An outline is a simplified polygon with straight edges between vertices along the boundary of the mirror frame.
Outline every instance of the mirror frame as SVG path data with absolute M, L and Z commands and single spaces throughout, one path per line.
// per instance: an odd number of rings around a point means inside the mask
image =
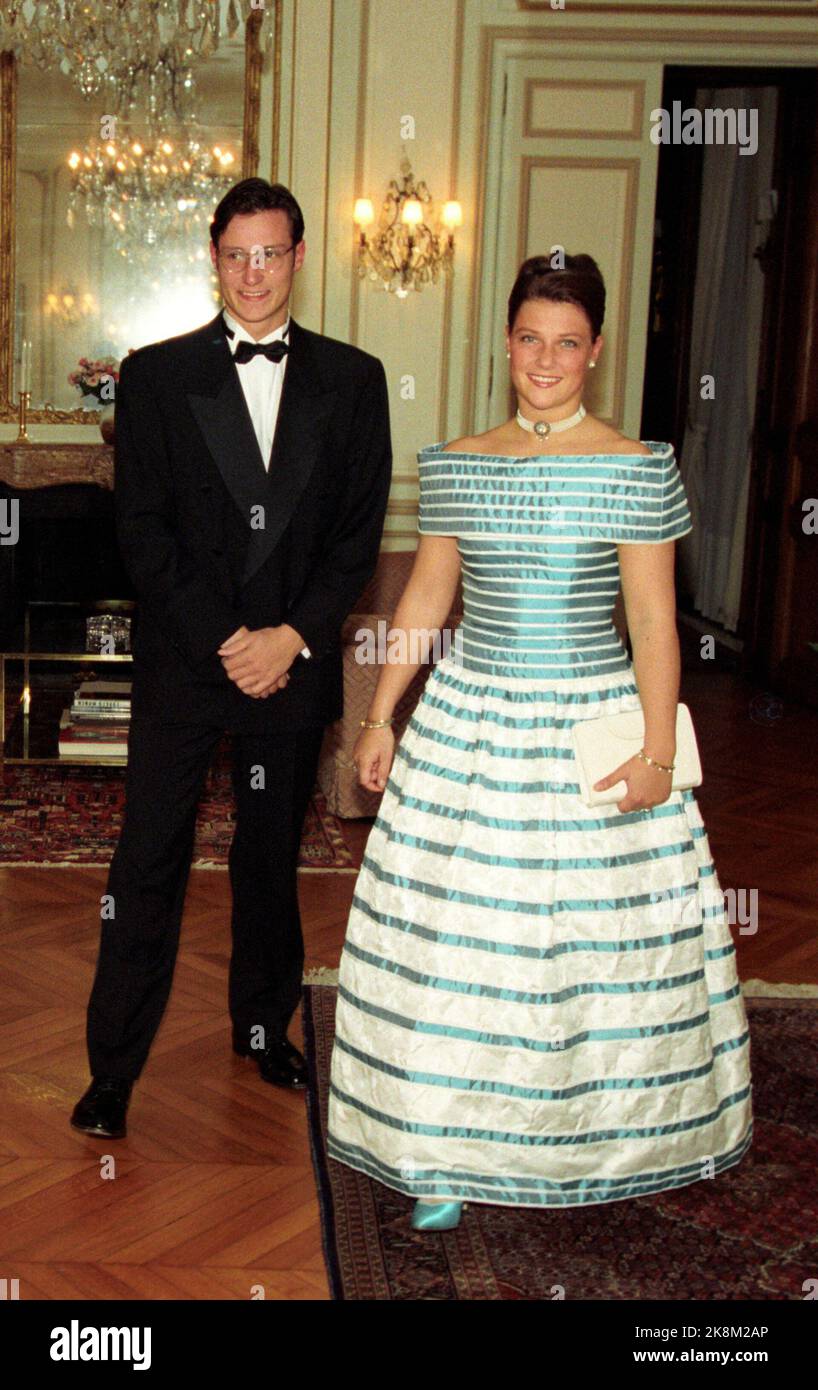
M 0 422 L 17 421 L 20 405 L 13 398 L 13 312 L 15 280 L 16 226 L 17 120 L 17 62 L 12 52 L 3 50 L 0 54 Z M 263 15 L 260 11 L 249 15 L 245 29 L 244 99 L 242 134 L 242 178 L 255 176 L 258 172 L 261 77 L 264 58 L 259 42 L 258 32 Z M 88 425 L 100 422 L 102 410 L 58 409 L 47 406 L 27 410 L 27 421 L 34 423 L 80 424 Z M 274 79 L 273 122 L 273 149 L 277 149 L 277 129 L 279 110 L 280 55 L 280 0 L 276 0 L 273 61 Z

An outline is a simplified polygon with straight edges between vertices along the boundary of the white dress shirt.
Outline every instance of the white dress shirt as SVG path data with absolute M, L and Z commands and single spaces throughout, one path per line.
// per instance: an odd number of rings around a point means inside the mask
M 280 403 L 287 361 L 286 354 L 279 363 L 272 361 L 261 354 L 246 362 L 240 363 L 236 367 L 265 468 L 269 472 L 271 452 Z M 234 356 L 239 341 L 269 343 L 286 337 L 289 331 L 289 315 L 283 325 L 260 339 L 254 339 L 227 310 L 223 308 L 223 320 L 234 336 L 227 339 L 230 350 Z M 308 659 L 311 653 L 306 645 L 299 654 Z
M 287 362 L 286 354 L 279 363 L 272 361 L 259 354 L 249 361 L 239 364 L 237 370 L 265 468 L 269 472 L 270 457 Z M 235 355 L 239 341 L 266 344 L 286 337 L 289 331 L 289 315 L 283 325 L 260 339 L 254 339 L 224 308 L 223 319 L 234 335 L 228 341 L 231 353 Z

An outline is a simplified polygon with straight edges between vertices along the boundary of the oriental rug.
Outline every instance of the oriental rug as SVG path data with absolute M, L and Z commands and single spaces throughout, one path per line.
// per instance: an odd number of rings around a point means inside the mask
M 818 1191 L 815 1184 L 818 1143 L 818 1004 L 815 998 L 746 998 L 750 1029 L 754 1119 L 754 1141 L 740 1163 L 717 1177 L 659 1194 L 587 1207 L 539 1209 L 469 1203 L 456 1230 L 440 1233 L 414 1232 L 409 1225 L 413 1200 L 326 1156 L 327 1099 L 337 988 L 322 984 L 306 987 L 303 1010 L 305 1049 L 311 1073 L 307 1100 L 312 1154 L 319 1194 L 324 1252 L 332 1297 L 341 1300 L 430 1300 L 551 1301 L 561 1297 L 577 1300 L 801 1300 L 818 1264 Z
M 124 767 L 35 764 L 5 764 L 0 771 L 0 865 L 50 867 L 107 866 L 119 836 L 124 804 Z M 211 767 L 198 810 L 193 867 L 224 868 L 234 827 L 234 813 L 228 761 L 220 757 Z M 308 870 L 354 870 L 354 859 L 345 840 L 341 821 L 328 810 L 322 793 L 316 788 L 307 814 L 301 844 L 299 866 Z

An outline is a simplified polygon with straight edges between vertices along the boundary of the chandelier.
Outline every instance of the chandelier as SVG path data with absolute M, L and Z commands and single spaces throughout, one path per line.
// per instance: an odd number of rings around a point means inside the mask
M 444 204 L 440 218 L 445 231 L 433 232 L 426 222 L 424 209 L 431 205 L 432 199 L 425 182 L 416 183 L 408 159 L 404 158 L 401 163 L 402 187 L 394 179 L 390 181 L 376 230 L 368 236 L 365 228 L 375 222 L 372 201 L 366 198 L 356 199 L 354 220 L 360 229 L 358 247 L 358 275 L 381 282 L 386 290 L 404 299 L 411 289 L 421 290 L 424 284 L 436 283 L 441 272 L 450 272 L 454 253 L 454 228 L 462 224 L 462 212 L 459 202 L 449 201 Z
M 43 70 L 57 68 L 73 80 L 86 98 L 107 94 L 116 112 L 126 112 L 158 72 L 154 87 L 190 70 L 193 63 L 207 59 L 217 51 L 223 32 L 232 38 L 242 21 L 254 16 L 262 49 L 269 49 L 273 34 L 272 2 L 261 0 L 0 0 L 0 50 L 9 50 Z
M 73 150 L 67 160 L 72 177 L 67 210 L 68 226 L 73 226 L 77 211 L 82 209 L 90 225 L 103 228 L 106 243 L 123 256 L 133 257 L 141 251 L 155 265 L 165 252 L 177 254 L 172 243 L 180 238 L 206 239 L 213 208 L 232 183 L 236 156 L 227 146 L 207 144 L 192 121 L 178 140 L 165 137 L 146 139 L 127 133 L 118 140 L 93 142 L 81 152 Z

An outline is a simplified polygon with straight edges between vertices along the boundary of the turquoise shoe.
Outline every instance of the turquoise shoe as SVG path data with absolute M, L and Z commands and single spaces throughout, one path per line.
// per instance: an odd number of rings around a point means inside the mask
M 460 1221 L 464 1203 L 460 1201 L 428 1202 L 416 1200 L 411 1219 L 411 1227 L 416 1230 L 448 1230 L 456 1227 Z

